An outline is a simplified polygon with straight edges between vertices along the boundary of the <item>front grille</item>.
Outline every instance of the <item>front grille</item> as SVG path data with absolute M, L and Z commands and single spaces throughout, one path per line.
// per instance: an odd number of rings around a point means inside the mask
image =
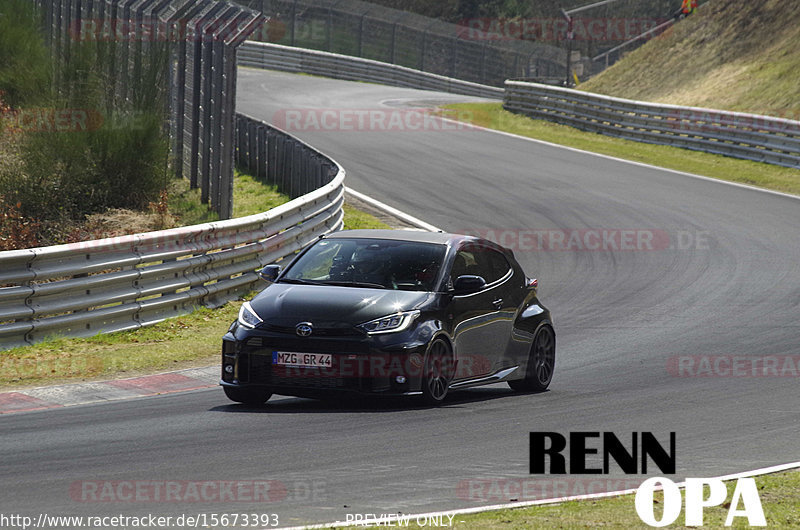
M 351 326 L 341 326 L 337 327 L 314 327 L 312 333 L 313 337 L 346 337 L 363 336 L 363 333 Z M 296 335 L 296 330 L 295 326 L 280 326 L 266 323 L 262 323 L 258 329 L 273 333 L 292 335 Z
M 243 339 L 237 351 L 238 359 L 237 367 L 238 381 L 243 384 L 261 384 L 277 387 L 328 390 L 338 389 L 377 392 L 389 390 L 391 374 L 379 368 L 390 363 L 391 357 L 387 354 L 376 354 L 373 349 L 375 343 L 367 336 L 347 337 L 323 336 L 299 337 L 294 332 L 282 334 L 258 329 L 249 332 L 259 334 Z M 325 368 L 313 368 L 273 366 L 272 355 L 273 351 L 308 353 L 332 354 L 333 366 Z M 382 361 L 377 364 L 373 363 L 375 355 L 382 356 Z
M 357 340 L 345 340 L 333 338 L 323 339 L 312 337 L 299 337 L 293 334 L 284 336 L 278 335 L 249 337 L 244 344 L 249 349 L 265 349 L 283 351 L 310 353 L 328 353 L 332 352 L 369 353 L 369 345 L 367 341 Z

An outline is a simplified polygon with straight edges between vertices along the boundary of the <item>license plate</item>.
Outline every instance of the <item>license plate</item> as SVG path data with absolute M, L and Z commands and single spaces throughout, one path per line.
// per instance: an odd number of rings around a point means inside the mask
M 291 352 L 273 351 L 272 356 L 272 364 L 282 366 L 309 367 L 323 367 L 327 368 L 332 367 L 332 354 L 307 353 Z

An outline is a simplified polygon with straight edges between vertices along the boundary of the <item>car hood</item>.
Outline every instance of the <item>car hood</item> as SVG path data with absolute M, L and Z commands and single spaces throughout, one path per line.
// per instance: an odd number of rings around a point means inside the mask
M 251 301 L 251 305 L 265 324 L 272 326 L 294 326 L 300 322 L 311 322 L 317 327 L 348 327 L 398 312 L 419 308 L 433 295 L 427 292 L 371 289 L 335 286 L 302 285 L 275 283 L 269 286 Z

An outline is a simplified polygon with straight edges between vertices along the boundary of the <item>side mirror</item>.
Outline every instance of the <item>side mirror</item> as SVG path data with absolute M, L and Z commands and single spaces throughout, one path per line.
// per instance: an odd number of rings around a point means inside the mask
M 479 291 L 485 287 L 486 283 L 485 279 L 481 276 L 469 275 L 462 275 L 457 278 L 454 283 L 454 294 L 457 295 L 471 294 Z
M 264 267 L 258 271 L 258 274 L 261 279 L 267 282 L 272 283 L 276 280 L 281 270 L 281 265 L 272 264 Z

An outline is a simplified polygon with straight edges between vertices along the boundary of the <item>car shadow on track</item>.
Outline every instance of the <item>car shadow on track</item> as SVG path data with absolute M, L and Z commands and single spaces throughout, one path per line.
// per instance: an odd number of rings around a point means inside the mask
M 217 406 L 210 409 L 215 412 L 238 413 L 269 413 L 273 414 L 290 413 L 374 413 L 400 412 L 416 410 L 458 408 L 473 403 L 504 399 L 532 398 L 548 392 L 517 392 L 503 386 L 499 385 L 463 390 L 450 394 L 440 406 L 431 406 L 414 397 L 346 396 L 337 396 L 320 399 L 313 399 L 277 396 L 264 404 L 258 406 L 233 403 Z

